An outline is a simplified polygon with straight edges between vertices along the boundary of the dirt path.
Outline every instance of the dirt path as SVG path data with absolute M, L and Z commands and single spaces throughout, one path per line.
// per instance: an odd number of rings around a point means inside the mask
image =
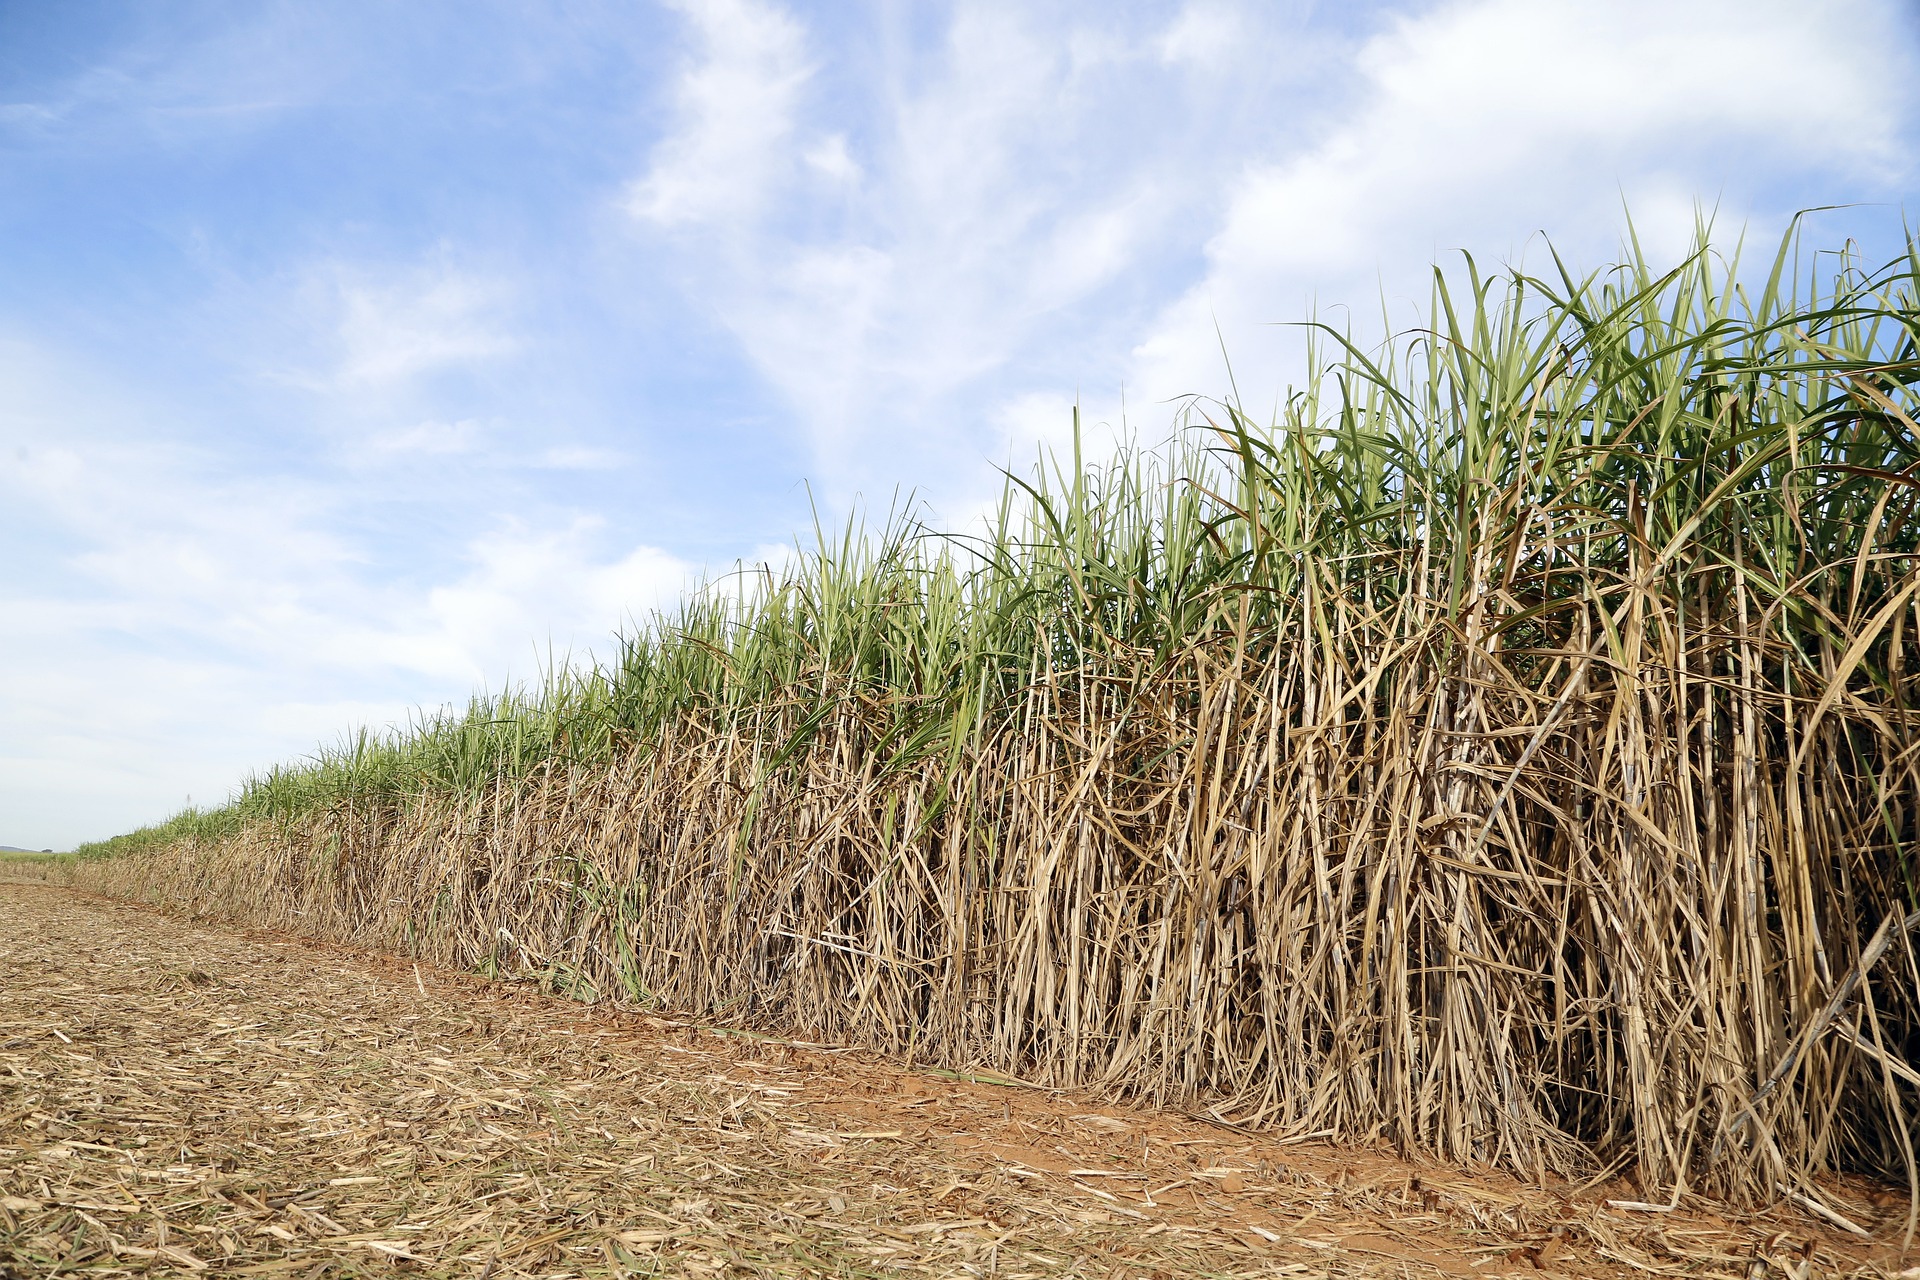
M 1907 1264 L 1794 1216 L 1744 1222 L 1609 1210 L 1597 1192 L 1571 1195 L 1380 1156 L 1278 1142 L 1063 1094 L 961 1081 L 832 1051 L 593 1009 L 375 955 L 175 920 L 150 911 L 43 887 L 0 884 L 0 1275 L 106 1274 L 523 1276 L 724 1275 L 1182 1276 L 1511 1274 L 1800 1276 L 1807 1248 L 1819 1273 Z M 1876 1224 L 1901 1216 L 1891 1207 L 1846 1201 L 1846 1209 Z

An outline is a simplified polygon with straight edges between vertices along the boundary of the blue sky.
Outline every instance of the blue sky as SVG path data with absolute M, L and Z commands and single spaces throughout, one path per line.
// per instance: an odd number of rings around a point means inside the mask
M 585 652 L 701 575 L 778 552 L 813 518 L 914 491 L 940 519 L 963 521 L 996 491 L 995 467 L 1066 439 L 1072 406 L 1152 440 L 1170 430 L 1175 396 L 1224 392 L 1223 338 L 1248 401 L 1269 403 L 1301 369 L 1296 321 L 1311 313 L 1414 324 L 1429 263 L 1460 248 L 1493 262 L 1540 254 L 1542 231 L 1573 260 L 1599 266 L 1618 248 L 1624 202 L 1655 252 L 1677 252 L 1704 204 L 1726 231 L 1769 240 L 1800 207 L 1859 203 L 1816 223 L 1816 238 L 1894 251 L 1913 171 L 1920 22 L 1897 0 L 1459 0 L 1379 6 L 1300 3 L 568 3 L 0 2 L 0 844 L 65 847 L 223 797 L 245 773 L 337 735 L 534 673 L 546 647 Z

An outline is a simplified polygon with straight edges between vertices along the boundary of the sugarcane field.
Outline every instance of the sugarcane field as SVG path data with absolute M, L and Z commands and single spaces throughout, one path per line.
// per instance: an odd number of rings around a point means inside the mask
M 817 0 L 148 0 L 0 6 L 0 841 L 0 1280 L 840 1278 L 1920 1280 L 1920 232 L 1907 214 L 1920 157 L 1920 12 L 1910 0 L 1080 0 L 830 4 Z

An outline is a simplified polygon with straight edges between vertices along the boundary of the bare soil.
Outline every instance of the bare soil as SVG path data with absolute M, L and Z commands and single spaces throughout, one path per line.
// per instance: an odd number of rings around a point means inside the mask
M 1866 1187 L 1825 1188 L 1828 1206 L 1873 1233 L 1863 1241 L 1789 1208 L 1734 1218 L 1688 1204 L 1665 1214 L 1609 1207 L 1631 1187 L 1525 1186 L 1503 1176 L 1252 1134 L 1086 1095 L 980 1081 L 842 1050 L 569 1002 L 537 991 L 301 939 L 213 926 L 47 886 L 0 884 L 0 1274 L 570 1277 L 648 1275 L 1237 1276 L 1766 1275 L 1899 1274 L 1904 1201 Z

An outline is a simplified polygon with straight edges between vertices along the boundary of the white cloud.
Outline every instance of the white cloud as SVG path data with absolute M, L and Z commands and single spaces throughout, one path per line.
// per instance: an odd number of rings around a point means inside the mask
M 995 406 L 993 422 L 998 437 L 997 446 L 991 456 L 995 462 L 1016 474 L 1021 474 L 1044 454 L 1071 459 L 1073 446 L 1072 431 L 1078 401 L 1070 394 L 1051 391 L 1031 391 L 1004 399 Z M 983 506 L 998 492 L 999 484 L 991 484 L 974 505 Z M 1083 438 L 1105 439 L 1111 434 L 1097 429 L 1090 432 L 1083 423 Z
M 327 305 L 332 306 L 338 355 L 333 374 L 334 385 L 349 389 L 386 387 L 451 366 L 470 365 L 511 354 L 519 345 L 503 326 L 504 289 L 498 282 L 436 262 L 381 278 L 368 271 L 337 264 L 326 273 Z
M 0 103 L 0 123 L 12 128 L 26 129 L 51 125 L 60 118 L 61 110 L 43 103 Z
M 369 440 L 367 446 L 369 452 L 376 455 L 400 455 L 451 456 L 469 453 L 477 446 L 482 434 L 481 426 L 475 419 L 464 419 L 452 422 L 432 420 L 421 422 L 411 427 L 376 435 Z
M 595 554 L 603 522 L 583 517 L 560 529 L 536 530 L 514 524 L 474 541 L 469 548 L 471 568 L 459 581 L 430 590 L 426 604 L 434 629 L 468 658 L 478 679 L 500 679 L 508 670 L 530 675 L 529 667 L 548 646 L 557 658 L 606 649 L 612 632 L 675 602 L 696 580 L 697 567 L 656 547 L 635 547 L 615 560 L 602 560 Z
M 851 245 L 821 248 L 795 247 L 784 254 L 769 254 L 762 265 L 769 274 L 760 285 L 732 296 L 726 318 L 746 344 L 748 353 L 800 409 L 811 429 L 843 422 L 874 375 L 871 339 L 890 293 L 897 266 L 892 255 L 870 246 Z
M 531 459 L 529 465 L 546 470 L 587 471 L 602 471 L 615 469 L 626 465 L 629 459 L 618 451 L 582 446 L 559 446 L 542 451 Z
M 807 187 L 786 188 L 777 207 L 744 198 L 703 202 L 698 236 L 677 238 L 674 265 L 690 295 L 738 337 L 746 354 L 796 410 L 813 454 L 814 474 L 837 505 L 860 489 L 881 502 L 900 480 L 945 506 L 957 491 L 975 489 L 998 442 L 991 410 L 969 423 L 955 421 L 956 396 L 1024 357 L 1035 337 L 1144 267 L 1180 210 L 1211 201 L 1204 164 L 1171 152 L 1165 133 L 1177 105 L 1146 106 L 1153 91 L 1183 103 L 1212 90 L 1186 69 L 1164 71 L 1159 28 L 1124 29 L 1100 18 L 1057 20 L 1016 5 L 976 2 L 956 5 L 942 43 L 923 61 L 897 60 L 873 71 L 877 113 L 860 132 L 863 153 L 856 164 L 835 121 L 815 120 L 793 96 L 779 100 L 779 128 L 763 131 L 744 173 L 756 175 L 754 191 L 770 190 L 794 159 L 856 192 L 828 191 L 819 210 L 806 210 Z M 678 157 L 705 154 L 710 129 L 705 114 L 691 111 L 661 149 L 642 192 L 680 191 Z M 690 84 L 720 76 L 738 60 L 695 23 L 704 62 L 687 73 Z M 663 196 L 633 206 L 641 226 L 667 221 Z M 1137 139 L 1114 110 L 1151 126 Z M 1147 75 L 1176 76 L 1177 83 L 1141 86 Z
M 807 165 L 821 175 L 834 181 L 843 183 L 857 181 L 863 170 L 850 154 L 845 134 L 836 133 L 824 138 L 807 151 L 803 157 Z
M 1222 224 L 1206 245 L 1208 269 L 1136 348 L 1135 382 L 1157 397 L 1218 387 L 1222 378 L 1216 319 L 1255 385 L 1268 394 L 1297 369 L 1301 338 L 1263 336 L 1259 323 L 1304 319 L 1312 305 L 1352 304 L 1359 332 L 1371 331 L 1382 284 L 1396 324 L 1409 324 L 1426 297 L 1426 267 L 1460 246 L 1485 259 L 1515 254 L 1541 229 L 1580 260 L 1597 263 L 1616 248 L 1625 198 L 1652 253 L 1676 253 L 1693 231 L 1695 202 L 1727 197 L 1736 215 L 1778 213 L 1757 204 L 1767 183 L 1821 173 L 1847 187 L 1884 182 L 1902 161 L 1897 128 L 1906 104 L 1900 76 L 1859 76 L 1858 48 L 1895 45 L 1893 8 L 1863 0 L 1816 6 L 1770 0 L 1604 0 L 1543 4 L 1533 0 L 1458 0 L 1415 16 L 1400 18 L 1358 50 L 1356 106 L 1312 145 L 1289 158 L 1252 165 L 1236 185 Z M 1808 95 L 1780 90 L 1789 84 L 1848 84 L 1847 94 Z
M 302 755 L 356 723 L 404 723 L 410 707 L 463 701 L 472 690 L 538 674 L 541 654 L 609 654 L 616 628 L 672 600 L 693 579 L 693 566 L 658 547 L 623 545 L 600 520 L 546 516 L 501 521 L 446 553 L 407 535 L 402 556 L 378 545 L 357 483 L 337 475 L 239 467 L 223 452 L 181 446 L 181 428 L 48 352 L 21 342 L 0 345 L 0 505 L 9 512 L 7 572 L 0 586 L 0 720 L 9 730 L 0 752 L 0 842 L 66 843 L 164 817 L 188 795 L 217 802 L 252 768 Z M 471 424 L 427 421 L 404 433 L 398 449 L 464 448 Z
M 1246 30 L 1238 11 L 1229 5 L 1201 0 L 1194 0 L 1182 7 L 1178 16 L 1159 38 L 1158 45 L 1160 56 L 1168 62 L 1189 62 L 1205 67 L 1215 67 L 1228 60 L 1236 41 L 1245 37 Z
M 674 0 L 696 34 L 701 50 L 680 75 L 676 91 L 677 128 L 654 150 L 650 170 L 628 192 L 628 209 L 638 217 L 664 228 L 714 222 L 756 213 L 773 182 L 791 163 L 787 152 L 800 92 L 810 75 L 801 25 L 775 6 L 752 0 Z

